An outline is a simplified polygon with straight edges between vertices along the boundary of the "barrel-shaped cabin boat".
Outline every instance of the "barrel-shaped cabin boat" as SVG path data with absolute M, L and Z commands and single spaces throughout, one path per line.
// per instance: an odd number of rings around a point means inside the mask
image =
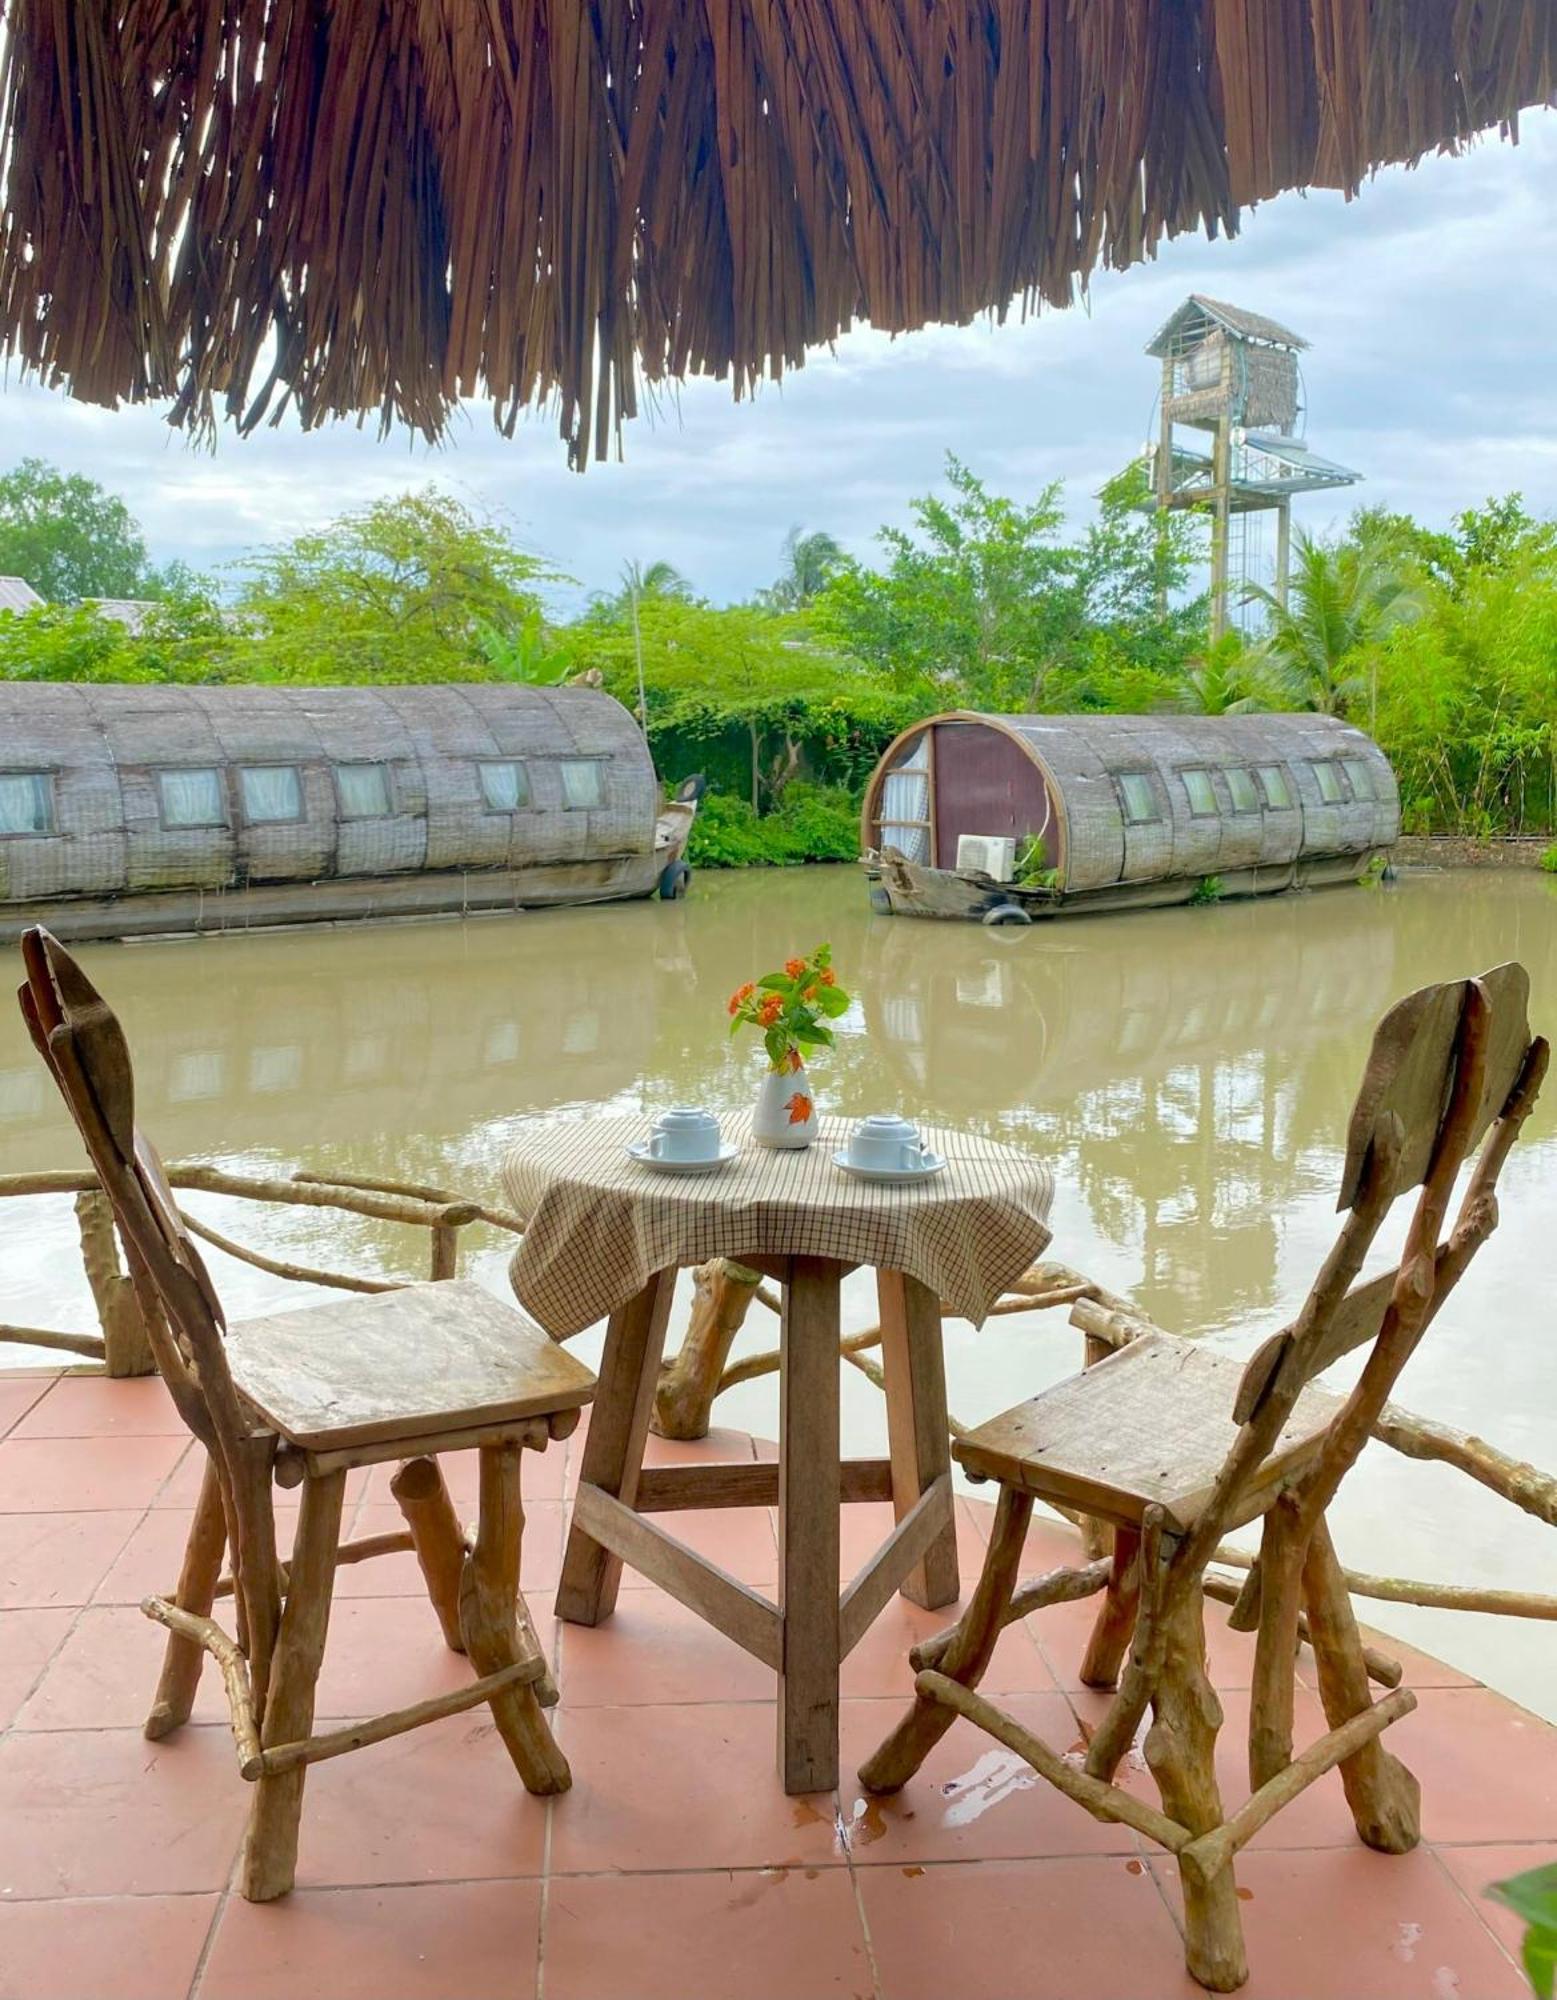
M 481 684 L 326 688 L 8 683 L 0 684 L 0 939 L 13 940 L 29 923 L 44 922 L 64 938 L 98 938 L 427 914 L 481 912 L 681 893 L 688 876 L 683 855 L 696 797 L 662 806 L 648 745 L 626 709 L 597 688 Z
M 1357 881 L 1399 838 L 1399 791 L 1388 760 L 1365 733 L 1333 717 L 1291 714 L 1185 717 L 1098 715 L 988 715 L 954 711 L 917 723 L 889 746 L 866 791 L 861 835 L 876 908 L 898 914 L 1016 923 L 1057 915 L 1263 894 Z

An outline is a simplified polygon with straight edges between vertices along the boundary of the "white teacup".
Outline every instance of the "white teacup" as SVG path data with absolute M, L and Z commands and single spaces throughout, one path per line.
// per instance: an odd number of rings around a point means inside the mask
M 649 1151 L 652 1157 L 665 1162 L 688 1164 L 714 1160 L 719 1157 L 721 1140 L 720 1124 L 715 1115 L 701 1108 L 682 1106 L 669 1109 L 654 1119 L 649 1140 Z
M 859 1121 L 850 1138 L 848 1154 L 851 1165 L 872 1172 L 906 1172 L 919 1170 L 925 1164 L 925 1145 L 917 1129 L 910 1121 L 893 1114 L 872 1114 Z

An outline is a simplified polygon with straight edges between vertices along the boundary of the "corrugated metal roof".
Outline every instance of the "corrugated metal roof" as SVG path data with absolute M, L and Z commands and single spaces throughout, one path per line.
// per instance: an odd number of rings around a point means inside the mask
M 0 576 L 0 610 L 21 613 L 40 607 L 45 601 L 24 579 L 12 576 Z
M 86 598 L 84 605 L 105 618 L 123 625 L 134 635 L 140 632 L 149 616 L 157 607 L 155 600 L 133 600 L 117 598 Z

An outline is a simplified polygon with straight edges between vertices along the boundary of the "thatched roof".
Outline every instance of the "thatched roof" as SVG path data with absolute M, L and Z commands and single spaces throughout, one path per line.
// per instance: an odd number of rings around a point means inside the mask
M 1173 352 L 1182 352 L 1188 335 L 1190 343 L 1219 326 L 1242 338 L 1298 351 L 1308 348 L 1308 340 L 1265 316 L 1193 293 L 1169 318 L 1144 351 L 1159 358 Z
M 742 391 L 863 316 L 887 331 L 1070 298 L 1093 267 L 1137 262 L 1167 233 L 1234 228 L 1242 205 L 1309 183 L 1355 188 L 1372 167 L 1452 145 L 1550 95 L 1557 79 L 1557 8 L 1546 0 L 697 0 L 58 0 L 9 0 L 0 137 L 5 171 L 0 247 L 0 347 L 87 400 L 171 398 L 177 423 L 207 425 L 222 411 L 248 427 L 291 402 L 305 423 L 366 412 L 437 434 L 459 396 L 487 394 L 505 428 L 523 407 L 554 398 L 574 461 L 606 452 L 641 383 L 712 372 Z

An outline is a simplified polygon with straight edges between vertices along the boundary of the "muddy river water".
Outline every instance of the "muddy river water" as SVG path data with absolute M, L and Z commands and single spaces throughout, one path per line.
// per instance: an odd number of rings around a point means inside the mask
M 748 1105 L 758 1076 L 756 1046 L 726 1040 L 724 1000 L 738 982 L 826 938 L 855 1001 L 835 1050 L 814 1072 L 822 1109 L 852 1115 L 885 1108 L 994 1134 L 1045 1156 L 1056 1174 L 1053 1255 L 1136 1297 L 1152 1318 L 1241 1355 L 1293 1311 L 1331 1240 L 1344 1124 L 1374 1021 L 1411 986 L 1520 957 L 1531 970 L 1535 1026 L 1557 1025 L 1557 884 L 1535 874 L 1414 873 L 1390 885 L 1271 902 L 1098 917 L 1018 933 L 872 916 L 855 870 L 700 876 L 690 900 L 455 922 L 91 949 L 82 955 L 121 1013 L 138 1060 L 140 1118 L 169 1159 L 207 1158 L 250 1171 L 383 1175 L 498 1195 L 501 1154 L 530 1122 L 696 1101 L 731 1109 Z M 1557 1085 L 1504 1175 L 1503 1225 L 1409 1366 L 1398 1400 L 1557 1470 L 1557 1322 L 1552 1281 L 1557 1214 Z M 1373 1448 L 1345 1487 L 1335 1523 L 1343 1561 L 1373 1572 L 1554 1590 L 1557 1538 L 1459 1475 Z M 973 1422 L 1079 1365 L 1079 1339 L 1060 1312 L 946 1329 L 950 1405 Z M 0 1319 L 26 1325 L 91 1326 L 68 1199 L 0 1201 Z M 1380 1605 L 1368 1616 L 1546 1713 L 1557 1714 L 1557 1626 Z M 419 1273 L 426 1238 L 362 1220 L 191 1197 L 191 1210 L 270 1253 L 352 1270 Z M 78 1165 L 79 1149 L 9 1005 L 0 1014 L 0 1173 Z M 297 1291 L 218 1255 L 212 1266 L 233 1313 L 269 1308 Z M 719 1419 L 772 1435 L 778 1398 L 773 1378 L 745 1385 L 720 1402 Z M 852 1450 L 878 1446 L 884 1425 L 874 1389 L 846 1370 L 845 1422 Z M 473 1233 L 471 1268 L 501 1291 L 506 1249 L 494 1232 Z M 869 1288 L 852 1282 L 844 1300 L 854 1324 L 874 1317 Z

